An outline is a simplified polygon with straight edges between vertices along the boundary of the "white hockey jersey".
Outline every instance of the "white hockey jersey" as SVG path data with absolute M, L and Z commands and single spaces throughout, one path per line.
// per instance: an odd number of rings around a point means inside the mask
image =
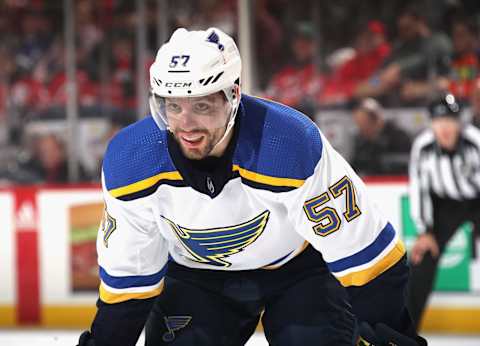
M 163 280 L 169 260 L 193 268 L 234 271 L 264 268 L 273 269 L 281 266 L 296 256 L 310 244 L 321 253 L 330 270 L 344 286 L 364 285 L 395 264 L 405 254 L 405 248 L 397 233 L 368 197 L 363 183 L 347 163 L 331 146 L 315 124 L 302 114 L 290 108 L 270 101 L 243 95 L 237 118 L 236 133 L 232 141 L 232 154 L 226 168 L 228 173 L 220 183 L 209 177 L 205 179 L 204 189 L 192 187 L 189 181 L 169 149 L 167 132 L 159 129 L 152 118 L 148 117 L 122 130 L 110 143 L 104 159 L 102 182 L 106 207 L 105 216 L 98 234 L 97 247 L 101 281 L 100 297 L 104 302 L 113 303 L 135 298 L 148 298 L 159 294 L 162 290 Z

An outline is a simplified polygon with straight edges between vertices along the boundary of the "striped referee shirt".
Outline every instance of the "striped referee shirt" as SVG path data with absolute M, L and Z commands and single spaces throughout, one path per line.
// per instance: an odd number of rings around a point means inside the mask
M 411 215 L 417 227 L 418 232 L 422 233 L 433 225 L 432 195 L 439 198 L 459 201 L 480 198 L 480 130 L 468 123 L 462 128 L 457 149 L 453 152 L 447 152 L 441 149 L 435 139 L 433 130 L 427 129 L 416 138 L 412 145 L 409 170 Z

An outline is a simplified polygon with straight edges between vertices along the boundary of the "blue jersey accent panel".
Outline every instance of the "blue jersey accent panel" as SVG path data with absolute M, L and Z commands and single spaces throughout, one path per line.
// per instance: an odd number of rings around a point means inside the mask
M 110 141 L 104 158 L 103 165 L 106 186 L 108 190 L 122 187 L 143 180 L 163 172 L 176 171 L 168 152 L 166 131 L 161 131 L 156 124 L 152 117 L 147 117 L 123 129 Z
M 112 276 L 107 273 L 103 267 L 99 266 L 99 274 L 101 279 L 109 286 L 113 288 L 121 289 L 125 288 L 138 287 L 151 286 L 157 284 L 165 276 L 167 265 L 165 265 L 160 271 L 154 274 L 142 276 L 126 276 L 120 277 L 116 276 Z
M 362 250 L 350 256 L 327 264 L 331 272 L 340 272 L 349 268 L 361 265 L 366 263 L 370 261 L 379 255 L 391 242 L 394 238 L 395 234 L 395 231 L 393 227 L 390 223 L 388 223 L 379 234 L 375 240 L 368 246 Z
M 241 127 L 233 162 L 243 168 L 258 173 L 269 176 L 294 179 L 305 179 L 311 176 L 321 157 L 322 149 L 322 141 L 317 126 L 306 116 L 298 111 L 284 105 L 242 94 L 241 107 L 238 115 L 241 119 Z

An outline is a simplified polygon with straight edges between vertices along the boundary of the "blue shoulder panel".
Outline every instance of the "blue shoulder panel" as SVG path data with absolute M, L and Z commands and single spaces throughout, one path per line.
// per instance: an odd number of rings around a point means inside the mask
M 168 152 L 166 131 L 161 131 L 155 123 L 152 117 L 148 117 L 123 129 L 110 141 L 104 157 L 103 166 L 106 188 L 110 191 L 117 191 L 112 195 L 119 197 L 136 194 L 146 189 L 150 189 L 160 181 L 165 174 L 171 174 L 176 171 Z
M 270 177 L 304 180 L 311 176 L 321 157 L 322 149 L 322 140 L 317 126 L 304 114 L 289 107 L 281 104 L 243 94 L 241 104 L 241 110 L 238 114 L 241 118 L 241 128 L 238 143 L 234 157 L 234 164 L 245 170 Z

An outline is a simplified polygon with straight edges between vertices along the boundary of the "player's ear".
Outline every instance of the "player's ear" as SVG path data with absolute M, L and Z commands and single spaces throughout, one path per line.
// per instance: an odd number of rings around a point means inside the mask
M 240 96 L 240 89 L 239 80 L 238 80 L 234 83 L 233 88 L 233 99 L 235 100 L 239 100 Z

